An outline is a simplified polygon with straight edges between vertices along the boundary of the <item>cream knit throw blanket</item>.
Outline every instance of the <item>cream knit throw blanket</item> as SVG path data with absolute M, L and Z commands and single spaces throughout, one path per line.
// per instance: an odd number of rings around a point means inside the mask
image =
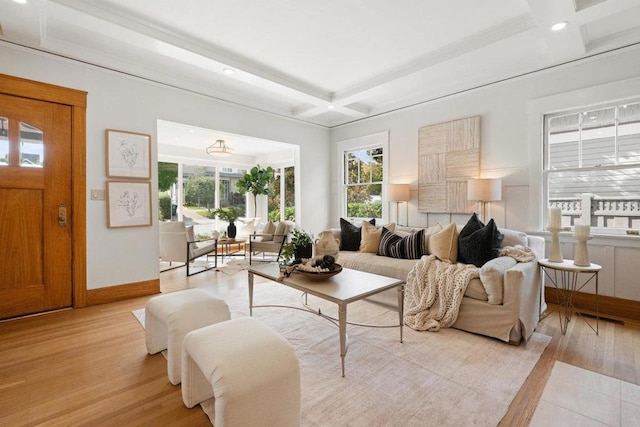
M 453 264 L 441 261 L 431 254 L 420 259 L 408 274 L 405 290 L 404 304 L 405 308 L 404 320 L 405 324 L 415 330 L 422 331 L 437 331 L 442 327 L 449 327 L 455 323 L 463 296 L 471 279 L 479 277 L 479 270 L 476 266 L 461 263 Z

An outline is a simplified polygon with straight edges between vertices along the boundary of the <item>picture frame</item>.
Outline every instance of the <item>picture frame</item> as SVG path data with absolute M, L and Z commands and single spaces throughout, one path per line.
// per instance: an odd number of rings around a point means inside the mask
M 151 179 L 151 136 L 147 134 L 110 129 L 106 129 L 105 133 L 106 157 L 106 174 L 108 178 L 145 179 Z
M 148 226 L 152 226 L 151 191 L 151 182 L 118 181 L 107 181 L 107 189 L 106 193 L 107 207 L 107 228 L 118 228 Z

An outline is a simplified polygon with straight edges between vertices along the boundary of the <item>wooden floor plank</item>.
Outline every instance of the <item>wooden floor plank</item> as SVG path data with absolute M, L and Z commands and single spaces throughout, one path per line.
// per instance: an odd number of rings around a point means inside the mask
M 144 341 L 144 331 L 130 311 L 144 307 L 148 296 L 108 304 L 58 312 L 0 323 L 0 407 L 0 426 L 45 425 L 143 425 L 153 426 L 162 425 L 191 426 L 210 425 L 207 417 L 199 407 L 188 409 L 183 405 L 180 388 L 169 384 L 166 372 L 166 362 L 162 355 L 147 355 Z M 555 361 L 560 361 L 640 385 L 640 328 L 600 319 L 600 334 L 596 335 L 581 319 L 575 318 L 569 323 L 566 336 L 560 332 L 558 313 L 552 312 L 539 324 L 538 332 L 551 336 L 552 340 L 509 408 L 501 426 L 527 426 L 532 416 Z M 219 272 L 212 271 L 186 278 L 184 268 L 161 273 L 161 290 L 165 292 L 200 286 L 215 286 L 233 289 L 246 289 L 247 278 L 244 272 L 229 276 Z

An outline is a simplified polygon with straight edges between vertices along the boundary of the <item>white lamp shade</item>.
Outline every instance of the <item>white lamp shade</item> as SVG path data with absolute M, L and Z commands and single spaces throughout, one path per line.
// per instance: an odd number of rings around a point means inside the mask
M 502 179 L 475 179 L 468 181 L 467 192 L 468 200 L 475 201 L 482 201 L 486 202 L 491 201 L 501 201 L 502 185 Z
M 392 202 L 401 201 L 410 201 L 410 186 L 407 184 L 391 184 L 387 186 L 387 200 Z

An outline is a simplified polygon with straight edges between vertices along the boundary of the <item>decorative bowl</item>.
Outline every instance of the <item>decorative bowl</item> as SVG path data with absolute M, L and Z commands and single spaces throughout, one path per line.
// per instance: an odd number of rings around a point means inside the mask
M 318 282 L 326 280 L 331 277 L 341 272 L 342 270 L 342 265 L 335 263 L 335 270 L 328 272 L 312 272 L 297 270 L 295 272 L 304 276 L 311 281 L 315 281 Z

